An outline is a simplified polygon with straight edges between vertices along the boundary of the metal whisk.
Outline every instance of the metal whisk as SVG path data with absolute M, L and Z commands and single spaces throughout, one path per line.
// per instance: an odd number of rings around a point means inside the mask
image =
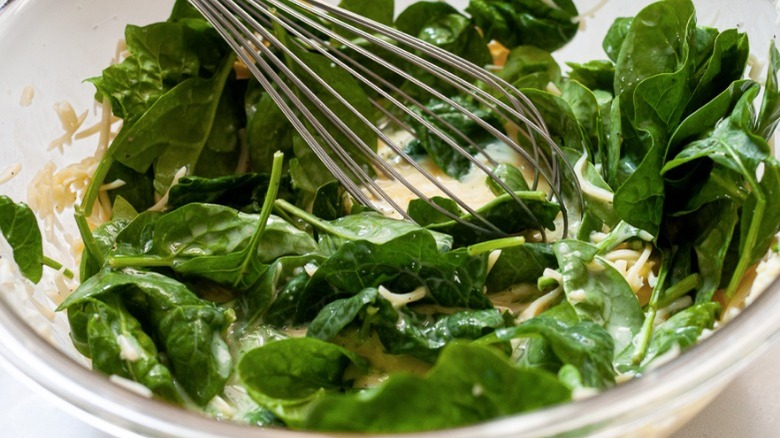
M 499 226 L 486 219 L 405 151 L 405 147 L 388 136 L 388 126 L 414 134 L 422 126 L 481 170 L 519 204 L 530 217 L 536 218 L 520 197 L 492 171 L 499 162 L 466 135 L 425 106 L 426 100 L 437 99 L 461 113 L 525 159 L 534 172 L 531 188 L 536 191 L 541 179 L 550 187 L 549 196 L 562 206 L 564 237 L 569 227 L 563 191 L 567 183 L 578 197 L 579 190 L 572 172 L 560 149 L 551 138 L 544 121 L 529 99 L 512 86 L 484 69 L 431 44 L 392 28 L 320 0 L 189 0 L 221 34 L 313 151 L 352 197 L 367 206 L 375 199 L 383 200 L 404 217 L 410 218 L 405 209 L 377 184 L 362 163 L 368 162 L 379 172 L 400 182 L 417 197 L 445 216 L 471 227 L 499 236 L 504 235 Z M 475 220 L 466 220 L 440 206 L 397 171 L 394 166 L 375 152 L 376 145 L 369 145 L 325 104 L 310 85 L 329 93 L 361 123 L 370 128 L 387 147 Z M 373 104 L 383 117 L 381 121 L 370 120 L 313 70 L 300 56 L 303 51 L 320 54 L 334 66 L 347 72 L 375 97 Z M 450 86 L 460 94 L 469 96 L 494 115 L 527 143 L 525 148 L 514 138 L 476 115 L 450 96 L 444 94 L 393 61 L 398 59 Z M 479 151 L 485 160 L 476 159 L 465 147 Z M 388 76 L 399 78 L 408 84 L 400 88 Z M 348 147 L 335 138 L 336 132 L 351 143 Z M 537 218 L 537 228 L 544 238 L 544 227 Z M 361 160 L 350 154 L 350 150 L 359 152 Z

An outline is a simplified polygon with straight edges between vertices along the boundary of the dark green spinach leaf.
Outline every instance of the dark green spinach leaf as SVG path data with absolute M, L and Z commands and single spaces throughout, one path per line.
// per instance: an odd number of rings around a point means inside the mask
M 574 37 L 579 25 L 573 20 L 578 14 L 577 8 L 571 0 L 554 0 L 550 2 L 539 0 L 471 0 L 466 11 L 485 34 L 486 38 L 497 40 L 507 47 L 515 47 L 521 45 L 534 45 L 548 51 L 552 51 L 561 47 Z
M 0 230 L 12 249 L 15 261 L 23 275 L 35 284 L 41 279 L 42 275 L 44 258 L 43 253 L 41 232 L 34 214 L 26 204 L 14 203 L 8 196 L 0 195 Z
M 228 322 L 224 311 L 211 303 L 200 299 L 182 283 L 160 274 L 132 270 L 116 271 L 104 270 L 85 281 L 57 309 L 62 310 L 96 299 L 107 297 L 119 297 L 133 315 L 143 314 L 145 320 L 152 328 L 159 350 L 165 353 L 170 363 L 170 368 L 174 376 L 196 403 L 204 405 L 222 390 L 232 369 L 232 361 L 227 345 L 220 334 Z
M 181 395 L 176 387 L 171 372 L 160 360 L 157 348 L 152 339 L 143 329 L 138 320 L 130 314 L 117 296 L 109 295 L 98 298 L 88 298 L 68 308 L 68 317 L 71 327 L 71 337 L 81 353 L 92 359 L 92 367 L 107 375 L 114 375 L 126 378 L 144 385 L 157 395 L 172 402 L 181 402 Z
M 569 390 L 557 381 L 554 375 L 540 371 L 515 368 L 493 350 L 485 347 L 454 343 L 445 348 L 433 369 L 424 378 L 408 374 L 396 374 L 380 385 L 363 393 L 349 394 L 329 394 L 314 404 L 303 426 L 312 430 L 376 432 L 406 432 L 456 427 L 539 408 L 562 402 L 570 397 Z

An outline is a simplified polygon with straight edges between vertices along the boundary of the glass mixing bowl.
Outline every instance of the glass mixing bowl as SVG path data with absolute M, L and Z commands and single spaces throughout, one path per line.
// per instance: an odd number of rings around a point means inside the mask
M 27 198 L 27 186 L 38 169 L 50 160 L 59 166 L 79 160 L 95 151 L 95 140 L 85 139 L 64 147 L 64 153 L 46 150 L 48 145 L 63 132 L 52 105 L 68 100 L 79 114 L 86 109 L 88 122 L 99 117 L 94 111 L 93 88 L 81 80 L 95 75 L 109 63 L 126 23 L 144 24 L 165 18 L 170 9 L 171 1 L 149 0 L 0 0 L 0 170 L 13 163 L 22 163 L 21 175 L 0 186 L 0 192 L 21 201 Z M 780 281 L 776 281 L 735 319 L 678 358 L 639 378 L 589 399 L 464 428 L 423 434 L 427 437 L 520 436 L 622 436 L 626 435 L 661 436 L 670 433 L 706 405 L 717 393 L 773 340 L 780 330 Z M 313 435 L 283 430 L 261 429 L 218 421 L 139 395 L 90 370 L 87 361 L 72 348 L 64 315 L 51 312 L 61 298 L 50 275 L 35 287 L 20 278 L 13 265 L 0 259 L 0 354 L 28 380 L 68 403 L 72 411 L 103 430 L 121 436 L 242 437 L 288 437 Z M 770 39 L 780 29 L 777 11 L 772 0 L 698 0 L 699 23 L 725 27 L 737 26 L 748 32 L 758 65 L 765 61 Z M 586 15 L 582 35 L 558 54 L 560 60 L 584 61 L 599 56 L 601 36 L 614 17 L 634 14 L 648 1 L 582 1 L 576 2 Z M 75 234 L 70 212 L 64 211 L 60 234 Z M 56 245 L 47 245 L 47 254 L 66 256 Z M 9 247 L 0 243 L 3 259 L 8 259 Z M 399 10 L 406 2 L 396 1 Z

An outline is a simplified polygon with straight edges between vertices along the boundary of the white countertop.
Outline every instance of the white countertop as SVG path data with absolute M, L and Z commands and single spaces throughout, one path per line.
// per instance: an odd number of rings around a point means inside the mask
M 672 438 L 725 438 L 742 437 L 759 438 L 780 436 L 780 375 L 777 365 L 780 361 L 780 343 L 777 343 L 750 366 L 709 406 Z M 105 438 L 110 436 L 82 422 L 61 409 L 60 404 L 46 395 L 30 389 L 13 375 L 6 373 L 4 368 L 0 368 L 0 423 L 3 437 L 45 438 Z

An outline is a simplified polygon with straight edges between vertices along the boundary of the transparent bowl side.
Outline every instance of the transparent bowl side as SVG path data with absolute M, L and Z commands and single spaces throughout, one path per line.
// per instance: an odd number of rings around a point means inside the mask
M 0 193 L 25 200 L 29 184 L 36 171 L 51 160 L 60 168 L 95 152 L 95 139 L 87 138 L 66 146 L 64 155 L 46 147 L 63 132 L 52 106 L 59 101 L 69 101 L 78 113 L 87 110 L 87 123 L 100 117 L 93 104 L 93 87 L 78 81 L 95 75 L 109 62 L 126 23 L 149 23 L 166 17 L 172 1 L 144 0 L 124 1 L 117 0 L 60 2 L 56 0 L 13 0 L 0 9 L 0 59 L 11 60 L 0 68 L 0 169 L 12 163 L 22 163 L 22 174 L 0 187 Z M 743 314 L 679 358 L 644 376 L 594 398 L 458 430 L 429 433 L 424 436 L 468 437 L 478 435 L 505 436 L 597 435 L 614 437 L 641 430 L 644 435 L 665 435 L 696 412 L 768 344 L 780 329 L 780 284 L 777 280 Z M 54 277 L 48 274 L 37 288 L 22 279 L 9 260 L 10 250 L 3 242 L 0 251 L 0 355 L 31 382 L 65 401 L 70 410 L 115 435 L 213 437 L 234 435 L 271 437 L 312 436 L 290 431 L 255 428 L 213 420 L 134 393 L 89 370 L 87 361 L 72 348 L 64 315 L 52 312 L 61 299 Z M 699 23 L 727 27 L 739 26 L 749 32 L 758 67 L 765 62 L 769 40 L 778 30 L 777 13 L 771 0 L 705 0 L 696 2 L 700 11 Z M 633 14 L 648 2 L 624 2 L 613 0 L 585 20 L 582 36 L 558 55 L 559 60 L 583 61 L 594 57 L 592 39 L 599 40 L 613 17 Z M 47 253 L 66 262 L 69 257 L 66 245 L 46 245 Z M 68 210 L 61 215 L 61 233 L 77 235 Z M 36 91 L 31 106 L 21 106 L 20 97 L 29 85 Z M 594 0 L 578 2 L 585 13 L 601 2 Z M 760 67 L 755 72 L 760 79 Z

